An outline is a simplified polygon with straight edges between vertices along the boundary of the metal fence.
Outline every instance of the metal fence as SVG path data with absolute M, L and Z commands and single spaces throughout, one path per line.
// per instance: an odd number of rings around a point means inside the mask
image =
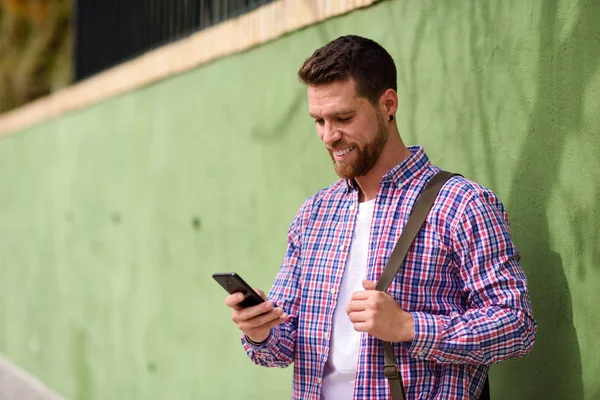
M 74 80 L 78 81 L 157 47 L 228 19 L 238 16 L 274 0 L 74 0 Z

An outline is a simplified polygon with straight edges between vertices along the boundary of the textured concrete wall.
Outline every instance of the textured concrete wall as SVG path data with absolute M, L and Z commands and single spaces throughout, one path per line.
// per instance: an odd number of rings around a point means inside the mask
M 3 139 L 0 148 L 0 351 L 69 399 L 185 399 L 286 398 L 289 394 L 291 371 L 256 368 L 245 358 L 219 288 L 210 278 L 211 272 L 236 270 L 252 284 L 268 289 L 283 254 L 287 226 L 304 198 L 335 179 L 330 164 L 307 114 L 305 90 L 295 79 L 296 68 L 314 48 L 344 33 L 359 33 L 376 39 L 390 49 L 398 64 L 401 107 L 397 117 L 406 142 L 423 144 L 433 161 L 445 168 L 460 172 L 494 189 L 505 203 L 512 220 L 515 241 L 521 249 L 540 329 L 536 346 L 530 356 L 492 367 L 492 396 L 503 399 L 599 399 L 600 387 L 598 376 L 600 316 L 600 136 L 600 3 L 595 0 L 510 0 L 499 2 L 393 0 L 284 37 L 277 41 Z

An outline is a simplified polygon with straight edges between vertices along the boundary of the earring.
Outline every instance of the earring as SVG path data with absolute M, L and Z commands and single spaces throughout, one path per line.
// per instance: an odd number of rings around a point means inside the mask
M 389 119 L 390 122 L 393 121 L 394 117 L 395 116 L 391 115 L 390 114 Z

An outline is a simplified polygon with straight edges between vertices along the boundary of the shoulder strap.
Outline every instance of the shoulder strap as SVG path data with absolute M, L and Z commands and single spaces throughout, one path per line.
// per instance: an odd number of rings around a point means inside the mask
M 410 248 L 414 240 L 425 221 L 428 214 L 431 209 L 440 190 L 447 180 L 456 174 L 445 171 L 440 171 L 431 179 L 418 199 L 415 207 L 393 251 L 377 284 L 376 289 L 382 291 L 386 291 L 403 263 Z M 383 342 L 384 354 L 385 359 L 384 374 L 388 380 L 393 400 L 405 400 L 405 393 L 400 372 L 391 342 Z

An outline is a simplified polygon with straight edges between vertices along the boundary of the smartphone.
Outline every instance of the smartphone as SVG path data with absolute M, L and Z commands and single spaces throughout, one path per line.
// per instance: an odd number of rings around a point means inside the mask
M 255 291 L 235 272 L 229 273 L 215 273 L 211 276 L 230 294 L 241 292 L 245 297 L 243 301 L 238 305 L 244 308 L 254 306 L 264 302 L 264 299 Z

